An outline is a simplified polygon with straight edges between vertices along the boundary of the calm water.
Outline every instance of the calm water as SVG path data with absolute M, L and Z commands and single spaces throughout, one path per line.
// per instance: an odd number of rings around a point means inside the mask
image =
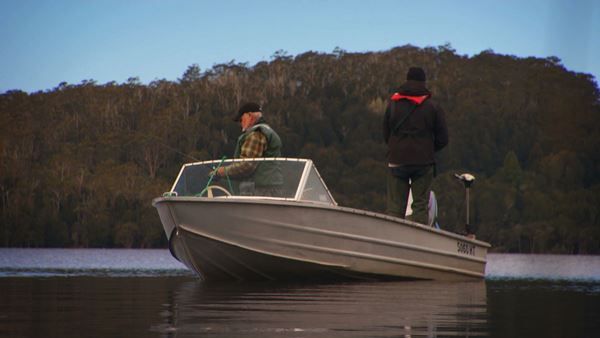
M 221 285 L 201 283 L 164 250 L 92 250 L 0 249 L 0 337 L 449 337 L 600 337 L 600 256 L 489 255 L 485 281 L 451 283 L 437 282 L 367 282 L 312 284 L 288 283 L 232 283 Z

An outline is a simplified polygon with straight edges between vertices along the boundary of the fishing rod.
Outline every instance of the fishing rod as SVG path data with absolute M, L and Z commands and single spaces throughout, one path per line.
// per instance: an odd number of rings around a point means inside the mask
M 201 160 L 194 157 L 190 155 L 184 153 L 166 144 L 159 138 L 151 135 L 143 134 L 139 132 L 134 131 L 134 133 L 146 138 L 150 139 L 158 144 L 176 153 L 193 160 L 196 162 L 200 162 Z
M 226 158 L 226 156 L 222 156 L 221 160 L 217 166 L 218 167 L 213 167 L 213 169 L 210 174 L 209 179 L 204 190 L 201 193 L 208 188 L 217 174 L 217 170 L 221 167 Z
M 214 169 L 210 172 L 209 178 L 205 187 L 197 196 L 201 196 L 205 193 L 204 192 L 208 190 L 212 182 L 217 177 L 217 171 L 223 164 L 226 159 L 226 156 L 222 156 L 221 160 L 217 166 L 212 168 Z M 225 176 L 227 180 L 228 186 L 230 190 L 228 190 L 232 193 L 233 189 L 229 175 L 225 171 Z
M 185 157 L 187 157 L 197 162 L 201 162 L 201 160 L 194 157 L 190 155 L 184 153 L 166 144 L 160 139 L 157 137 L 150 135 L 143 134 L 139 132 L 133 132 L 143 137 L 151 139 L 158 144 L 168 149 Z M 210 175 L 207 183 L 205 189 L 203 189 L 200 195 L 204 193 L 204 191 L 208 189 L 214 179 L 216 175 L 216 170 L 220 168 L 223 164 L 227 157 L 223 156 L 217 167 L 214 167 Z M 233 191 L 233 189 L 229 175 L 227 173 L 225 174 L 230 191 Z

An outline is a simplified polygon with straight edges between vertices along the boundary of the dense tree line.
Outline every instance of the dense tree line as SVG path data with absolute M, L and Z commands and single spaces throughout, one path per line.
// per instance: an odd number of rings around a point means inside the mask
M 313 158 L 339 204 L 378 211 L 385 210 L 385 147 L 381 133 L 381 121 L 390 92 L 403 82 L 407 68 L 415 64 L 426 68 L 429 87 L 446 112 L 450 134 L 450 145 L 439 154 L 438 176 L 435 183 L 440 209 L 440 223 L 446 230 L 461 231 L 464 225 L 464 190 L 451 174 L 468 170 L 477 176 L 472 196 L 474 223 L 478 225 L 478 237 L 491 242 L 497 252 L 600 253 L 600 98 L 597 84 L 592 76 L 566 70 L 557 58 L 522 58 L 485 51 L 471 57 L 457 54 L 449 45 L 424 49 L 407 45 L 382 52 L 348 53 L 338 47 L 331 53 L 308 52 L 295 56 L 277 50 L 270 62 L 260 62 L 254 66 L 234 61 L 203 70 L 192 64 L 177 81 L 157 80 L 143 86 L 136 77 L 124 83 L 98 84 L 90 79 L 77 84 L 60 83 L 55 89 L 28 94 L 17 89 L 0 95 L 0 246 L 61 247 L 154 247 L 166 245 L 162 227 L 150 200 L 168 190 L 182 163 L 195 159 L 206 160 L 232 154 L 240 127 L 231 121 L 232 114 L 244 100 L 261 101 L 268 121 L 277 129 L 284 143 L 284 156 Z

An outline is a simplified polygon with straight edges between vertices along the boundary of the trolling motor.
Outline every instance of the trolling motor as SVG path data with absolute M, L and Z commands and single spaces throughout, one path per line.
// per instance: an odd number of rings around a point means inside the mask
M 455 174 L 454 176 L 458 179 L 463 183 L 465 188 L 466 212 L 466 221 L 465 225 L 466 235 L 468 238 L 475 239 L 475 236 L 473 227 L 470 223 L 469 214 L 469 195 L 471 186 L 475 180 L 475 176 L 471 174 L 467 173 L 461 174 Z

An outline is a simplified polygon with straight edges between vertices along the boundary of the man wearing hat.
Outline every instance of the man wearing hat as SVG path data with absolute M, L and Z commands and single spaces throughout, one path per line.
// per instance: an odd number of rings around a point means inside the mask
M 445 147 L 448 143 L 448 134 L 444 111 L 431 99 L 432 93 L 425 87 L 426 77 L 424 70 L 419 67 L 411 67 L 407 73 L 406 80 L 391 97 L 384 116 L 383 127 L 383 135 L 388 148 L 388 164 L 389 170 L 387 188 L 387 213 L 394 216 L 404 218 L 409 192 L 412 188 L 413 202 L 412 206 L 413 212 L 411 220 L 424 224 L 428 224 L 428 207 L 429 193 L 435 172 L 435 164 L 434 153 Z
M 242 133 L 238 138 L 236 148 L 234 154 L 234 158 L 247 158 L 280 157 L 282 144 L 280 137 L 264 120 L 261 106 L 253 102 L 249 102 L 241 106 L 233 120 L 240 123 Z M 252 189 L 246 189 L 246 192 L 241 191 L 242 194 L 251 194 L 263 196 L 280 196 L 283 179 L 280 168 L 275 162 L 267 161 L 262 162 L 237 162 L 229 166 L 219 168 L 215 173 L 219 177 L 227 176 L 240 179 L 251 178 L 252 182 L 248 181 L 240 183 L 240 191 L 252 184 Z

